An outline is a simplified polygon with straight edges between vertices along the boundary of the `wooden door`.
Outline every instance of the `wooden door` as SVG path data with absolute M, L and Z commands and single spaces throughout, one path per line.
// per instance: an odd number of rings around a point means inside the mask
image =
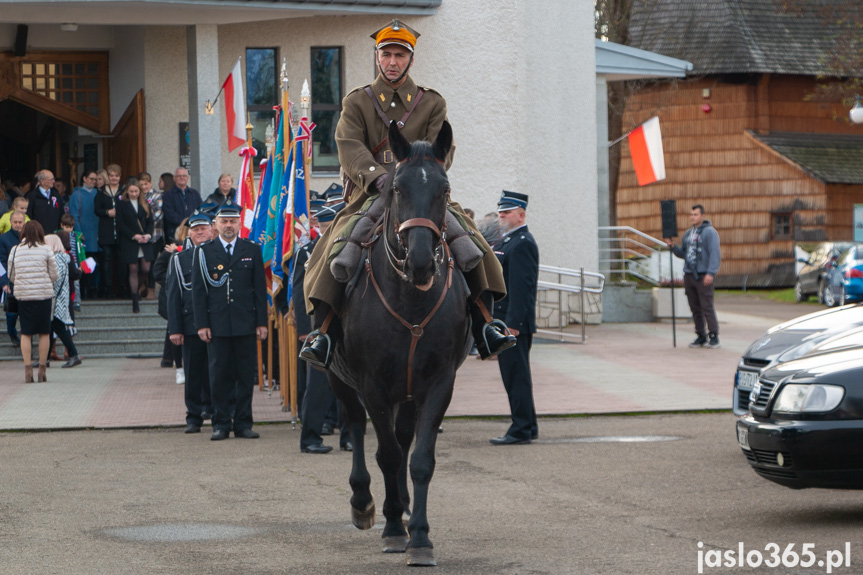
M 124 113 L 111 132 L 112 136 L 106 143 L 105 157 L 109 159 L 107 163 L 117 164 L 122 168 L 123 182 L 130 177 L 135 177 L 142 171 L 146 169 L 144 98 L 143 90 L 140 90 L 131 101 Z

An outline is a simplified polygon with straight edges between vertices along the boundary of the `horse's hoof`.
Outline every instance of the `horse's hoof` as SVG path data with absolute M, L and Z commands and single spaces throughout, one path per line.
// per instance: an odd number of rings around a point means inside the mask
M 390 536 L 382 538 L 384 539 L 383 553 L 403 553 L 406 551 L 409 541 L 409 537 L 405 534 L 400 536 Z
M 424 547 L 420 548 L 408 548 L 406 551 L 406 562 L 408 566 L 435 566 L 436 564 L 433 555 L 433 549 L 429 547 Z
M 352 517 L 352 522 L 355 527 L 362 530 L 366 530 L 372 528 L 375 523 L 375 506 L 374 501 L 371 501 L 364 510 L 359 510 L 352 507 L 351 509 Z

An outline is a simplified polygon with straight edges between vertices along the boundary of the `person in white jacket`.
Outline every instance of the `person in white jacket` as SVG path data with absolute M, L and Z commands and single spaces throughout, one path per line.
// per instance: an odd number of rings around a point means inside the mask
M 31 363 L 31 335 L 39 334 L 39 343 L 38 382 L 46 382 L 46 364 L 49 350 L 52 315 L 52 301 L 54 294 L 53 282 L 60 277 L 52 249 L 45 244 L 44 230 L 39 222 L 32 220 L 24 224 L 21 233 L 21 243 L 13 248 L 9 258 L 9 278 L 13 285 L 13 294 L 17 302 L 21 328 L 21 350 L 25 368 L 25 383 L 33 383 L 33 369 Z

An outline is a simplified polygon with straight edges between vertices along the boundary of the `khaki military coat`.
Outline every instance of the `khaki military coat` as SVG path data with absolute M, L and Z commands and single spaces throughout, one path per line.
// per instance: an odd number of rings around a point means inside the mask
M 381 175 L 391 174 L 397 165 L 388 144 L 380 148 L 377 154 L 372 153 L 387 136 L 389 127 L 378 114 L 364 87 L 353 90 L 344 98 L 341 115 L 335 134 L 340 164 L 345 176 L 351 180 L 356 187 L 348 201 L 346 208 L 339 213 L 333 223 L 317 243 L 308 264 L 304 286 L 307 302 L 307 310 L 311 314 L 317 301 L 325 302 L 339 312 L 345 286 L 335 280 L 326 261 L 335 240 L 350 217 L 357 212 L 371 195 L 378 194 L 375 182 Z M 404 84 L 394 91 L 380 75 L 369 87 L 389 120 L 400 122 L 413 106 L 413 110 L 402 128 L 402 135 L 410 142 L 421 140 L 434 141 L 447 117 L 447 109 L 445 99 L 436 90 L 418 86 L 409 75 Z M 497 297 L 502 297 L 506 291 L 500 264 L 491 249 L 457 203 L 451 201 L 451 206 L 461 213 L 475 232 L 474 237 L 482 242 L 485 255 L 479 265 L 466 275 L 473 299 L 484 291 L 494 292 Z M 451 165 L 455 148 L 453 144 L 445 165 L 447 169 Z M 415 102 L 420 88 L 423 92 L 420 101 Z

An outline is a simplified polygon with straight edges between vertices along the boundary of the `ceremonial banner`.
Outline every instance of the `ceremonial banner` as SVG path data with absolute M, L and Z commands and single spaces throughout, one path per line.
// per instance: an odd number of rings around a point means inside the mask
M 241 222 L 240 237 L 245 238 L 249 237 L 253 225 L 255 208 L 254 201 L 254 177 L 252 167 L 252 159 L 257 155 L 257 151 L 254 147 L 246 146 L 239 153 L 243 158 L 240 177 L 240 187 L 236 197 L 238 206 L 240 210 Z

